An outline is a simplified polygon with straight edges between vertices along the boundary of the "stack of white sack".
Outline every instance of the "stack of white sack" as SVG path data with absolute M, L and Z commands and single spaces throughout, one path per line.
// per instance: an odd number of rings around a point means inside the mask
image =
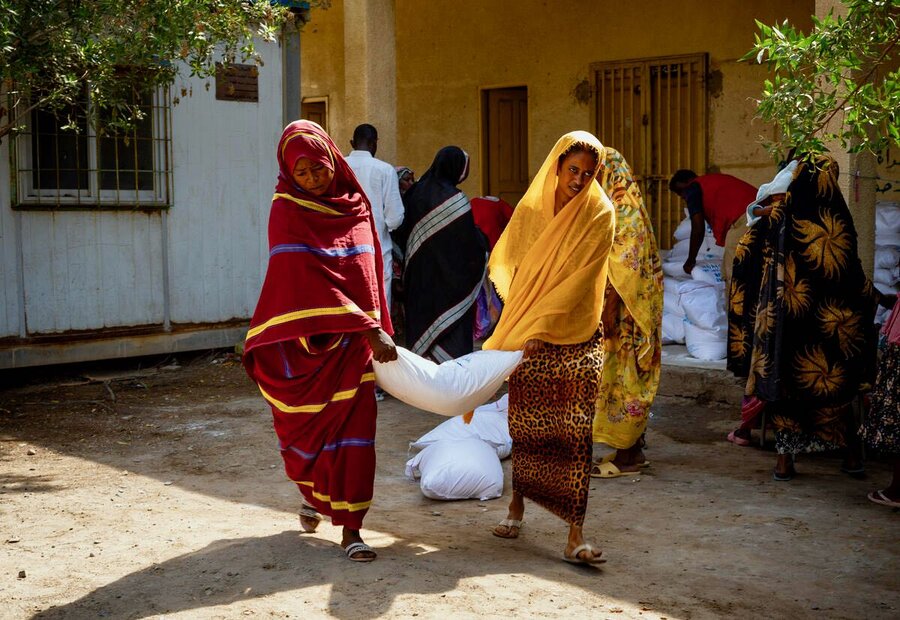
M 691 223 L 689 219 L 685 218 L 678 225 L 673 235 L 676 242 L 666 255 L 662 266 L 664 275 L 681 279 L 687 277 L 683 270 L 683 265 L 688 255 L 690 243 Z M 706 263 L 716 263 L 720 265 L 724 254 L 724 248 L 717 245 L 711 229 L 707 223 L 702 242 L 696 258 L 696 263 L 700 265 Z
M 420 488 L 424 496 L 438 500 L 478 499 L 485 500 L 501 497 L 503 489 L 503 472 L 500 460 L 509 456 L 513 447 L 508 428 L 508 395 L 504 395 L 498 401 L 476 408 L 468 425 L 461 416 L 451 418 L 409 445 L 411 449 L 420 451 L 406 463 L 405 474 L 412 479 L 419 479 Z
M 883 202 L 876 203 L 875 247 L 875 260 L 874 283 L 877 289 L 886 294 L 895 294 L 900 288 L 900 240 L 900 205 L 896 202 Z M 879 306 L 875 322 L 882 323 L 887 320 L 888 311 Z
M 711 230 L 708 225 L 694 268 L 689 276 L 682 269 L 688 254 L 691 227 L 690 220 L 686 218 L 678 226 L 674 234 L 677 243 L 666 255 L 663 263 L 664 281 L 664 306 L 662 320 L 662 344 L 682 343 L 688 345 L 689 354 L 703 360 L 721 359 L 725 354 L 715 357 L 722 347 L 721 336 L 715 326 L 728 322 L 724 312 L 724 288 L 721 272 L 721 263 L 724 249 L 716 244 Z M 713 286 L 707 292 L 717 291 L 719 298 L 714 300 L 709 293 L 701 298 L 691 297 L 692 311 L 696 316 L 716 314 L 716 321 L 704 320 L 700 326 L 687 317 L 680 291 L 681 286 L 695 282 L 703 283 Z M 687 334 L 691 334 L 690 343 Z M 700 308 L 701 303 L 707 304 Z
M 727 343 L 727 320 L 724 301 L 724 284 L 720 282 L 709 282 L 696 280 L 682 282 L 678 289 L 680 303 L 684 313 L 684 325 L 685 343 L 689 355 L 698 359 L 709 361 L 719 360 L 726 357 Z
M 661 334 L 662 344 L 684 344 L 685 340 L 684 317 L 684 311 L 682 307 L 678 291 L 680 284 L 688 280 L 664 277 L 664 306 L 662 318 L 662 327 Z

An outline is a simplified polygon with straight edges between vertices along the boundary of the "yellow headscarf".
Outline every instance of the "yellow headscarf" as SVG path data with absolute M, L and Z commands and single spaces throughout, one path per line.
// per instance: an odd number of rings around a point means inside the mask
M 598 329 L 607 279 L 607 263 L 615 228 L 615 208 L 597 183 L 592 181 L 554 216 L 554 211 L 559 157 L 575 144 L 586 144 L 599 154 L 598 168 L 603 159 L 604 146 L 589 132 L 577 131 L 563 135 L 551 151 L 515 210 L 513 216 L 492 252 L 489 263 L 489 275 L 505 305 L 493 335 L 483 345 L 484 349 L 519 350 L 531 338 L 559 345 L 580 343 L 589 340 Z

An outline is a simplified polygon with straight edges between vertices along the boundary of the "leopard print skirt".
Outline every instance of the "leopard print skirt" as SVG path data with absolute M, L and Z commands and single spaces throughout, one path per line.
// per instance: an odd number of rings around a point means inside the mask
M 572 525 L 583 525 L 588 497 L 592 451 L 592 426 L 597 392 L 603 365 L 602 335 L 599 330 L 590 341 L 574 345 L 544 345 L 537 354 L 523 361 L 509 379 L 509 429 L 513 440 L 512 459 L 513 488 Z

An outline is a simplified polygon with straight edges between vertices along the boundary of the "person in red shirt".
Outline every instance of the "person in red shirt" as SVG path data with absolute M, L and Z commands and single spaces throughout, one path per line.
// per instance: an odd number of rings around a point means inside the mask
M 737 243 L 747 230 L 746 209 L 756 199 L 757 188 L 742 180 L 731 175 L 715 173 L 699 176 L 691 170 L 683 169 L 675 172 L 669 183 L 669 189 L 685 200 L 691 224 L 691 232 L 688 256 L 683 266 L 684 271 L 690 275 L 695 265 L 697 255 L 701 246 L 705 232 L 705 222 L 710 224 L 717 244 L 725 249 L 722 267 L 722 273 L 727 292 L 731 280 L 732 264 Z
M 502 199 L 492 196 L 474 197 L 470 202 L 476 225 L 488 240 L 489 250 L 493 248 L 513 214 L 514 208 Z

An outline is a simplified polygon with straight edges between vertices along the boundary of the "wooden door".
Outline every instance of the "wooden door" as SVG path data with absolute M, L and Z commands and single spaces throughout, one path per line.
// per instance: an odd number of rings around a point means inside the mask
M 706 84 L 707 58 L 705 54 L 592 64 L 594 83 L 594 130 L 601 142 L 620 151 L 631 166 L 641 190 L 661 248 L 671 248 L 674 229 L 684 216 L 682 201 L 668 189 L 668 180 L 677 169 L 686 168 L 704 175 L 707 167 L 707 119 Z
M 484 91 L 483 124 L 484 129 L 483 154 L 482 152 L 485 194 L 498 197 L 515 206 L 527 189 L 529 183 L 527 143 L 528 134 L 527 119 L 527 87 L 522 87 L 493 89 Z
M 326 132 L 328 131 L 327 122 L 327 101 L 315 100 L 310 101 L 304 100 L 301 104 L 301 118 L 315 122 L 321 126 Z

